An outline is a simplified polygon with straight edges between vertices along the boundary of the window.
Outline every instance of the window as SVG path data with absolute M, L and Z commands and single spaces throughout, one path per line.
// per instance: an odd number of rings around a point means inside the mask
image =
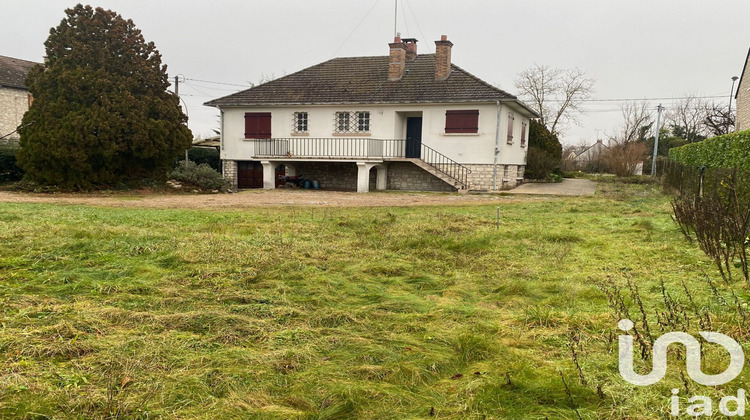
M 250 139 L 266 139 L 271 138 L 271 113 L 245 113 L 245 138 Z
M 514 116 L 512 113 L 508 113 L 508 124 L 507 139 L 507 143 L 512 145 L 513 141 L 514 121 Z
M 336 133 L 366 133 L 370 132 L 370 112 L 366 111 L 358 111 L 354 112 L 335 112 L 334 131 Z
M 445 133 L 478 133 L 478 124 L 479 110 L 448 110 L 446 113 L 446 118 Z
M 293 132 L 298 133 L 308 133 L 308 112 L 295 112 L 293 115 Z
M 522 126 L 521 136 L 520 145 L 521 147 L 525 147 L 526 143 L 527 123 L 523 121 Z
M 370 112 L 357 112 L 357 132 L 369 132 L 370 128 Z

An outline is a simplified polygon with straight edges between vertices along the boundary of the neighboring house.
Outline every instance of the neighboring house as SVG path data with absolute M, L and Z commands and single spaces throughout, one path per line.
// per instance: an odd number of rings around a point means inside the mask
M 483 81 L 451 63 L 452 43 L 445 36 L 436 43 L 436 54 L 417 55 L 417 40 L 396 38 L 390 45 L 390 56 L 336 58 L 273 81 L 205 103 L 221 110 L 221 154 L 225 175 L 234 188 L 273 188 L 278 174 L 297 175 L 319 181 L 321 188 L 350 189 L 365 192 L 373 188 L 382 189 L 450 191 L 476 189 L 484 190 L 510 188 L 522 181 L 525 164 L 529 119 L 539 116 L 515 97 Z
M 575 162 L 575 166 L 580 168 L 585 167 L 591 164 L 599 161 L 603 154 L 605 152 L 610 148 L 603 143 L 600 138 L 597 142 L 590 146 L 584 147 L 573 156 L 567 156 Z
M 207 138 L 198 140 L 194 140 L 191 147 L 206 148 L 215 148 L 218 152 L 220 149 L 220 136 L 213 136 Z
M 748 61 L 750 61 L 750 51 L 749 49 L 735 96 L 736 102 L 736 114 L 735 131 L 750 130 L 750 65 L 748 65 Z
M 25 85 L 25 79 L 30 69 L 38 63 L 2 56 L 0 56 L 0 137 L 4 140 L 16 140 L 20 137 L 16 131 L 21 122 L 23 116 L 30 106 L 31 101 L 31 97 Z

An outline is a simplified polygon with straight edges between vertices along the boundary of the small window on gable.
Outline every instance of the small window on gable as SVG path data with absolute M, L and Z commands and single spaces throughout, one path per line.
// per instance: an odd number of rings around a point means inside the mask
M 479 110 L 448 110 L 446 113 L 445 133 L 478 133 L 478 124 Z
M 512 145 L 513 141 L 514 121 L 514 116 L 512 113 L 508 113 L 508 124 L 507 139 L 507 143 Z
M 308 112 L 295 112 L 293 115 L 293 132 L 298 133 L 308 133 Z
M 348 133 L 366 133 L 370 132 L 370 111 L 357 111 L 355 112 L 336 112 L 334 120 L 334 132 L 343 134 Z
M 527 123 L 523 121 L 522 126 L 521 137 L 520 141 L 520 145 L 521 147 L 525 147 L 526 145 L 527 125 Z

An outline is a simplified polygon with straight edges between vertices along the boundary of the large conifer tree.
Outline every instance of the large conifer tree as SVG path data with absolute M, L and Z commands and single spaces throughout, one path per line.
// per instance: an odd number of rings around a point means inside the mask
M 29 73 L 26 83 L 34 100 L 23 120 L 20 143 L 19 162 L 29 178 L 40 183 L 57 185 L 68 188 L 85 188 L 109 186 L 145 179 L 164 179 L 175 160 L 191 143 L 192 135 L 186 124 L 187 118 L 180 108 L 178 96 L 166 90 L 169 85 L 166 65 L 161 64 L 161 56 L 152 42 L 147 42 L 131 20 L 126 20 L 114 11 L 80 5 L 66 11 L 67 17 L 53 30 L 45 43 L 47 58 L 45 66 L 38 66 Z

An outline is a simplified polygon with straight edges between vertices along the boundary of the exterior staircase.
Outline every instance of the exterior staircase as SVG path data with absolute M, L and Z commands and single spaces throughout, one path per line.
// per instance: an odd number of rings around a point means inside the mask
M 458 193 L 467 193 L 469 190 L 469 186 L 468 182 L 463 182 L 446 172 L 420 158 L 389 158 L 384 161 L 397 162 L 410 162 L 446 183 L 456 188 Z
M 384 159 L 390 161 L 399 161 L 410 162 L 455 188 L 461 193 L 467 193 L 470 187 L 468 180 L 468 176 L 471 172 L 471 170 L 430 147 L 423 144 L 421 144 L 420 157 L 400 157 Z

